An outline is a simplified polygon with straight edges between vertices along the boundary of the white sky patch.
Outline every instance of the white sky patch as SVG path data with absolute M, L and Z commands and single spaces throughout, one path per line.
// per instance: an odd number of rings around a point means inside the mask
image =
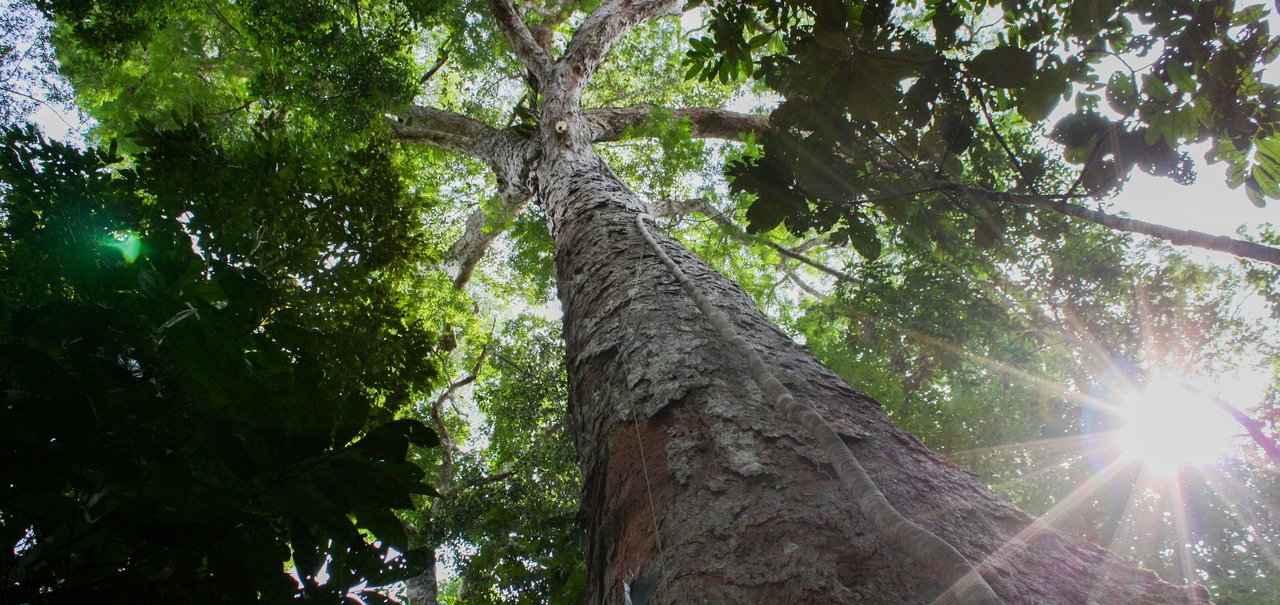
M 1207 143 L 1190 148 L 1190 152 L 1196 163 L 1197 179 L 1193 185 L 1183 186 L 1168 178 L 1154 177 L 1137 170 L 1119 195 L 1111 200 L 1116 210 L 1125 212 L 1133 218 L 1184 229 L 1196 230 L 1217 235 L 1233 235 L 1242 226 L 1252 229 L 1264 223 L 1280 224 L 1280 203 L 1273 202 L 1264 208 L 1257 208 L 1247 199 L 1243 187 L 1233 190 L 1226 187 L 1226 163 L 1208 165 L 1203 158 Z

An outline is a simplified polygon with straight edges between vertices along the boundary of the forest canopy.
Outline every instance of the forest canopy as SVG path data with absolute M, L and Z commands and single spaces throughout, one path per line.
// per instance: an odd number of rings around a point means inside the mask
M 0 171 L 0 470 L 7 486 L 0 498 L 0 604 L 117 601 L 580 603 L 596 588 L 584 457 L 557 295 L 557 249 L 537 174 L 544 140 L 582 136 L 668 233 L 733 281 L 784 331 L 850 386 L 873 397 L 894 422 L 1044 523 L 1133 559 L 1176 584 L 1201 584 L 1216 603 L 1268 603 L 1280 599 L 1279 430 L 1280 233 L 1260 221 L 1228 238 L 1131 219 L 1110 203 L 1137 171 L 1189 185 L 1202 165 L 1225 164 L 1228 194 L 1203 204 L 1266 208 L 1280 197 L 1280 97 L 1272 66 L 1280 51 L 1273 8 L 1228 0 L 762 1 L 681 3 L 634 0 L 146 1 L 18 0 L 4 4 Z M 1158 474 L 1127 448 L 1125 403 L 1171 374 L 1179 391 L 1227 422 L 1229 445 L 1212 459 Z M 58 141 L 23 123 L 35 111 L 64 104 L 86 115 L 83 141 Z M 559 129 L 556 56 L 583 61 L 581 108 Z M 1263 377 L 1253 400 L 1214 399 L 1213 375 Z M 636 605 L 654 596 L 657 582 L 637 569 L 625 588 Z M 618 40 L 592 46 L 610 34 L 610 12 L 638 15 Z

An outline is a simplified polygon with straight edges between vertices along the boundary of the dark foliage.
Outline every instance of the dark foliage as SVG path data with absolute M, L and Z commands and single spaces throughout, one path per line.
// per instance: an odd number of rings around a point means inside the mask
M 32 130 L 6 131 L 0 161 L 0 445 L 0 535 L 0 603 L 151 602 L 342 602 L 351 586 L 388 584 L 420 571 L 416 552 L 390 559 L 389 548 L 406 549 L 405 533 L 392 510 L 412 507 L 410 495 L 431 492 L 420 469 L 405 459 L 409 445 L 433 446 L 436 434 L 418 421 L 390 420 L 395 402 L 423 385 L 430 372 L 419 364 L 435 337 L 420 327 L 390 325 L 378 287 L 397 265 L 396 252 L 361 249 L 372 260 L 342 280 L 315 272 L 333 236 L 364 243 L 314 219 L 356 185 L 369 185 L 384 161 L 374 147 L 327 161 L 347 164 L 350 182 L 300 177 L 321 162 L 266 136 L 238 153 L 220 148 L 201 137 L 195 125 L 176 132 L 147 134 L 152 149 L 126 168 L 112 150 L 80 150 L 44 140 Z M 313 236 L 266 232 L 272 213 L 309 198 L 313 216 L 293 218 Z M 404 197 L 399 190 L 371 195 L 369 211 Z M 372 324 L 367 333 L 343 334 L 344 323 L 361 317 Z M 360 356 L 383 345 L 395 352 L 362 363 Z M 282 571 L 291 559 L 301 582 Z M 260 236 L 253 251 L 245 249 L 254 233 Z M 248 262 L 263 254 L 275 264 Z M 274 164 L 274 177 L 256 171 Z

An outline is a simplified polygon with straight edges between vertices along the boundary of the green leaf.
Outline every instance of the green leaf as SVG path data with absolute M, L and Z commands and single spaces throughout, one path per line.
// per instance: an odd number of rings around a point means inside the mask
M 424 447 L 436 446 L 439 442 L 436 432 L 420 421 L 409 419 L 399 419 L 376 427 L 357 442 L 357 446 L 379 460 L 394 461 L 403 459 L 410 443 Z
M 1266 198 L 1257 182 L 1251 177 L 1245 181 L 1245 190 L 1248 198 L 1252 204 L 1259 208 L 1264 208 L 1266 205 Z
M 1266 6 L 1262 4 L 1257 4 L 1246 7 L 1236 12 L 1232 15 L 1231 23 L 1234 27 L 1260 21 L 1266 18 L 1267 12 Z
M 1196 86 L 1187 70 L 1180 62 L 1175 61 L 1168 64 L 1168 72 L 1170 79 L 1175 85 L 1179 92 L 1186 94 L 1195 93 Z
M 1019 94 L 1017 108 L 1019 113 L 1030 122 L 1034 123 L 1042 121 L 1047 118 L 1062 99 L 1064 93 L 1070 89 L 1069 85 L 1058 68 L 1037 72 L 1031 83 Z
M 408 550 L 408 538 L 404 525 L 396 515 L 386 508 L 375 506 L 358 506 L 353 509 L 360 527 L 369 531 L 385 544 L 389 545 L 402 552 Z
M 1028 86 L 1035 74 L 1035 56 L 1027 50 L 1005 45 L 986 50 L 967 63 L 969 73 L 996 88 L 1018 88 Z
M 856 251 L 868 261 L 876 260 L 882 255 L 883 247 L 875 227 L 862 213 L 858 212 L 846 217 L 849 241 Z
M 1125 115 L 1131 114 L 1137 109 L 1139 101 L 1137 90 L 1132 75 L 1117 71 L 1109 79 L 1106 89 L 1106 98 L 1111 107 L 1118 113 Z
M 764 233 L 772 230 L 782 223 L 786 216 L 780 203 L 762 198 L 757 198 L 746 210 L 747 227 L 748 233 Z
M 1092 37 L 1102 31 L 1114 13 L 1117 3 L 1110 0 L 1074 0 L 1071 4 L 1068 15 L 1068 19 L 1071 33 L 1074 37 L 1083 39 Z

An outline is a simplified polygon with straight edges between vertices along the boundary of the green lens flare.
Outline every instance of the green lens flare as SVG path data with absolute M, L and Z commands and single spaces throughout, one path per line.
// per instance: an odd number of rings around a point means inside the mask
M 127 265 L 136 261 L 141 251 L 141 239 L 132 231 L 116 234 L 106 245 L 119 251 Z

